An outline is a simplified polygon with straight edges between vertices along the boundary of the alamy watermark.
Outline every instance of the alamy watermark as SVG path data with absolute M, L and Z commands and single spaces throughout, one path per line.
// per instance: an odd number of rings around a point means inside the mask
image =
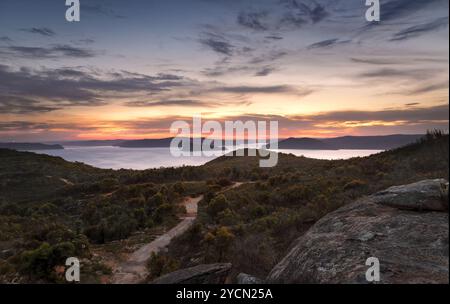
M 66 11 L 65 17 L 68 22 L 80 22 L 80 0 L 66 0 L 65 5 L 69 7 Z M 366 12 L 365 17 L 368 22 L 380 22 L 380 4 L 379 0 L 366 0 L 365 5 L 369 7 Z
M 278 149 L 278 121 L 225 121 L 223 124 L 218 121 L 210 120 L 203 122 L 200 116 L 194 116 L 191 123 L 184 121 L 177 121 L 173 122 L 170 128 L 170 133 L 174 135 L 173 139 L 170 146 L 170 152 L 174 157 L 189 156 L 206 156 L 206 157 L 227 155 L 228 156 L 256 156 L 258 153 L 260 157 L 259 163 L 260 167 L 274 167 L 278 162 L 278 154 L 269 151 L 268 148 L 273 149 Z M 226 151 L 232 151 L 232 153 L 226 153 Z
M 66 6 L 70 6 L 69 7 L 66 11 L 65 17 L 68 22 L 75 22 L 73 21 L 79 22 L 80 20 L 80 1 L 78 0 L 66 0 Z
M 65 264 L 67 268 L 65 272 L 65 277 L 67 282 L 80 282 L 80 262 L 78 258 L 74 257 L 69 257 L 68 259 L 67 257 Z
M 380 4 L 379 0 L 366 0 L 366 6 L 370 6 L 369 7 L 366 12 L 365 16 L 367 21 L 370 22 L 379 22 L 380 20 Z
M 370 282 L 379 282 L 380 280 L 380 263 L 378 258 L 374 257 L 369 257 L 366 261 L 366 266 L 370 266 L 367 270 L 365 276 L 367 281 Z

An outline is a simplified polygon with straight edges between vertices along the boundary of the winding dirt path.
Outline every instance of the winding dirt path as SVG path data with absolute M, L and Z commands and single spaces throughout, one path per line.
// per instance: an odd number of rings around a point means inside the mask
M 182 203 L 186 209 L 186 215 L 181 218 L 181 222 L 176 226 L 164 234 L 160 236 L 153 241 L 143 246 L 131 254 L 126 261 L 120 264 L 116 269 L 113 275 L 112 283 L 117 284 L 136 284 L 142 282 L 148 274 L 148 271 L 146 265 L 148 259 L 152 253 L 156 253 L 168 246 L 172 239 L 182 234 L 187 231 L 189 227 L 193 224 L 197 216 L 198 204 L 203 198 L 203 194 L 197 197 L 186 197 Z M 236 182 L 218 193 L 222 193 L 240 186 L 245 183 L 240 182 Z
M 148 273 L 146 263 L 152 253 L 156 253 L 168 246 L 172 239 L 184 233 L 192 225 L 196 218 L 198 207 L 198 203 L 203 199 L 203 195 L 194 198 L 186 197 L 183 203 L 187 211 L 186 215 L 179 224 L 153 241 L 143 246 L 134 252 L 129 256 L 128 260 L 119 265 L 114 274 L 112 279 L 112 283 L 119 284 L 135 284 L 144 280 Z

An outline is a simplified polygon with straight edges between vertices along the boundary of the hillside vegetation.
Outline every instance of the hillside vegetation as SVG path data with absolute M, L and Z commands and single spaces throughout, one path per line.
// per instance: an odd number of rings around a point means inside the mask
M 204 200 L 200 202 L 198 222 L 185 234 L 172 243 L 167 254 L 153 256 L 148 263 L 155 267 L 155 277 L 175 268 L 213 262 L 231 262 L 235 272 L 245 272 L 264 276 L 287 250 L 291 242 L 322 216 L 360 196 L 372 193 L 392 185 L 409 183 L 426 178 L 448 178 L 448 135 L 435 133 L 412 145 L 364 158 L 331 161 L 310 159 L 287 154 L 279 154 L 279 164 L 273 168 L 259 168 L 258 157 L 233 157 L 225 156 L 199 167 L 164 168 L 139 171 L 129 170 L 103 170 L 79 163 L 71 163 L 57 157 L 0 149 L 0 282 L 64 282 L 62 268 L 67 257 L 75 256 L 83 259 L 82 277 L 84 282 L 99 282 L 101 276 L 110 274 L 111 269 L 93 254 L 91 247 L 128 238 L 138 231 L 144 232 L 160 227 L 170 227 L 178 223 L 178 216 L 185 211 L 178 206 L 183 197 L 204 194 Z M 235 181 L 244 182 L 241 186 L 228 191 L 221 191 Z
M 393 185 L 406 184 L 429 178 L 444 178 L 448 180 L 448 135 L 443 135 L 437 132 L 411 145 L 363 158 L 355 158 L 346 160 L 321 161 L 286 155 L 282 155 L 277 167 L 264 170 L 255 167 L 256 159 L 226 158 L 218 159 L 205 166 L 230 169 L 230 176 L 239 177 L 243 175 L 255 181 L 218 195 L 210 192 L 200 204 L 200 215 L 197 224 L 187 233 L 172 243 L 168 253 L 159 258 L 170 263 L 176 263 L 184 268 L 198 264 L 218 262 L 229 262 L 233 264 L 234 274 L 243 272 L 265 277 L 275 264 L 287 253 L 290 245 L 319 219 L 328 213 L 362 196 L 374 193 Z M 240 170 L 240 175 L 236 176 L 235 170 Z

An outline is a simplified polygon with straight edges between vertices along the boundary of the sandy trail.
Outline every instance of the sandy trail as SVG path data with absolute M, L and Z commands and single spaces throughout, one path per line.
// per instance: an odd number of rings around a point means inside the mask
M 183 202 L 186 209 L 186 215 L 180 219 L 183 219 L 179 224 L 153 241 L 143 246 L 134 252 L 129 256 L 128 260 L 120 264 L 115 271 L 112 279 L 112 283 L 119 284 L 135 284 L 143 281 L 148 274 L 146 263 L 152 253 L 156 253 L 168 246 L 172 239 L 182 234 L 187 231 L 189 227 L 193 224 L 197 216 L 198 204 L 203 198 L 203 194 L 197 197 L 186 197 Z M 245 183 L 240 182 L 236 182 L 218 193 L 222 193 L 240 186 Z
M 135 284 L 141 282 L 148 274 L 146 263 L 152 253 L 156 253 L 168 246 L 172 239 L 184 233 L 192 225 L 196 218 L 198 207 L 198 203 L 203 199 L 203 195 L 193 198 L 189 197 L 185 198 L 183 205 L 185 206 L 187 213 L 186 215 L 179 224 L 153 241 L 145 245 L 134 252 L 129 256 L 128 260 L 119 265 L 114 274 L 112 279 L 112 283 L 119 284 Z

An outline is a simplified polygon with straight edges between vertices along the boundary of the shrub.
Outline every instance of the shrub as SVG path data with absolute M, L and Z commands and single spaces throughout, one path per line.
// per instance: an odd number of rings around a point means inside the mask
M 218 214 L 228 208 L 229 208 L 229 204 L 226 198 L 223 194 L 220 195 L 212 199 L 208 205 L 207 210 L 207 212 L 213 219 L 217 217 Z
M 367 185 L 367 183 L 361 180 L 356 179 L 358 180 L 353 180 L 344 185 L 344 190 L 354 189 L 359 188 L 361 188 Z
M 149 271 L 149 279 L 152 280 L 157 278 L 167 273 L 169 273 L 175 271 L 179 268 L 179 263 L 175 260 L 165 255 L 159 254 L 157 254 L 153 252 L 151 256 L 147 262 L 147 267 Z

